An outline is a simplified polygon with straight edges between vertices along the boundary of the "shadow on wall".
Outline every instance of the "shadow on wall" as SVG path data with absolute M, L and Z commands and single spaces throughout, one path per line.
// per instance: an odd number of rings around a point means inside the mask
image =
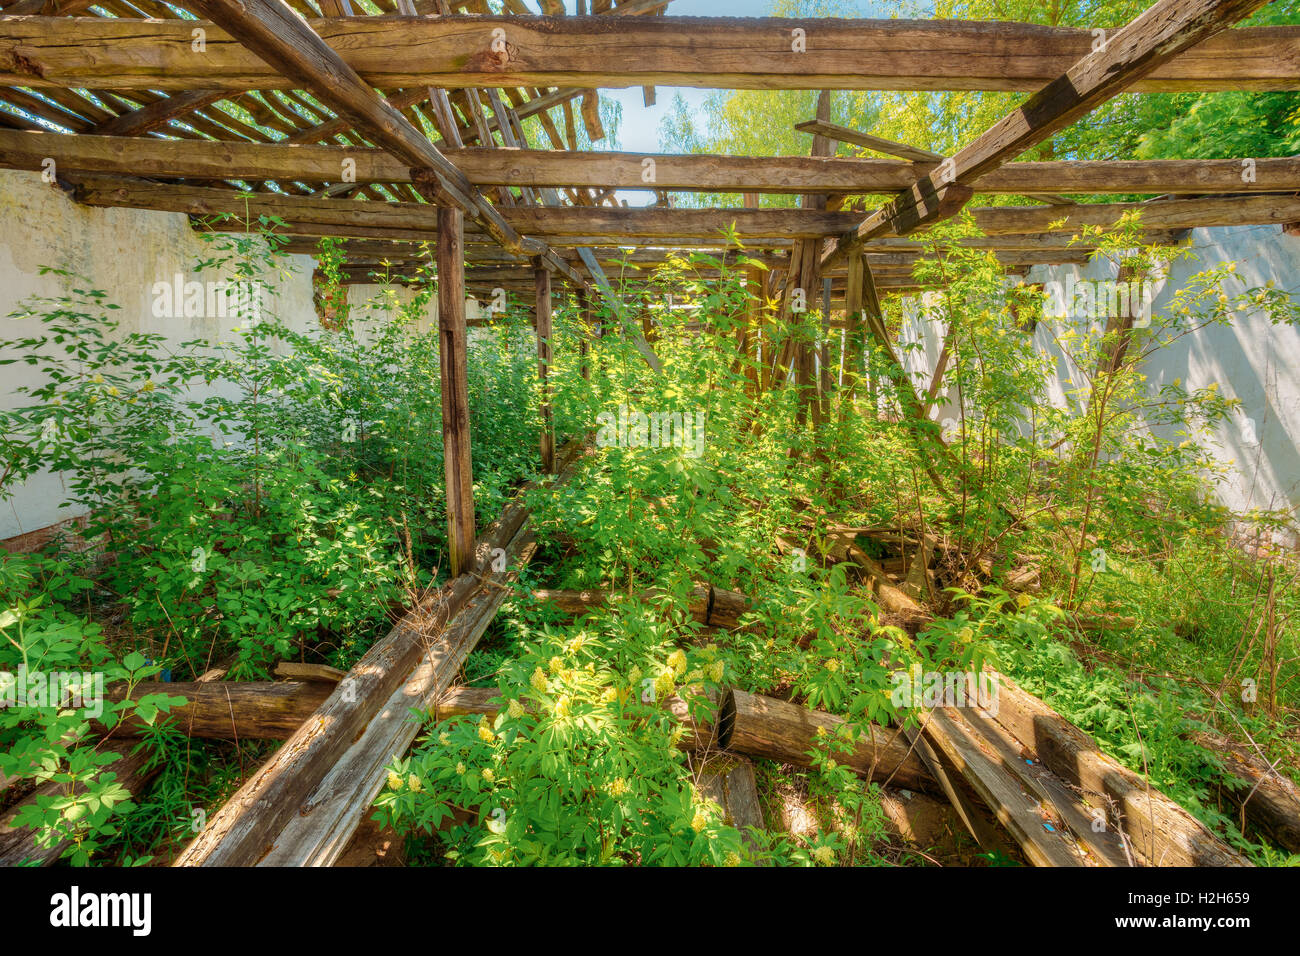
M 1151 355 L 1144 370 L 1153 391 L 1179 380 L 1190 391 L 1216 385 L 1225 397 L 1240 399 L 1241 408 L 1228 420 L 1215 426 L 1208 436 L 1208 444 L 1225 467 L 1226 477 L 1218 482 L 1217 492 L 1225 505 L 1234 510 L 1289 510 L 1294 516 L 1300 506 L 1300 360 L 1300 328 L 1273 324 L 1260 313 L 1238 314 L 1231 325 L 1205 328 Z M 1233 260 L 1243 285 L 1228 291 L 1229 295 L 1270 282 L 1300 298 L 1300 237 L 1286 235 L 1278 225 L 1194 229 L 1190 245 L 1194 254 L 1171 264 L 1169 276 L 1156 290 L 1153 306 L 1157 313 L 1169 305 L 1190 277 L 1219 262 Z M 906 366 L 920 393 L 927 387 L 942 346 L 943 324 L 926 322 L 924 304 L 913 298 L 905 309 L 901 342 Z M 1048 383 L 1049 400 L 1060 408 L 1079 402 L 1068 395 L 1077 372 L 1042 324 L 1035 333 L 1038 346 L 1055 361 L 1056 374 Z M 1117 278 L 1111 262 L 1102 260 L 1085 265 L 1037 266 L 1030 270 L 1025 281 L 1040 283 Z M 937 421 L 961 415 L 955 397 L 947 396 L 937 406 Z

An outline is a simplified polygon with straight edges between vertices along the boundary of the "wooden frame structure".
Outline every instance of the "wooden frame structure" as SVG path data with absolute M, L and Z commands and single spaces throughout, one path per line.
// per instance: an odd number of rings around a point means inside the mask
M 1083 225 L 1108 225 L 1137 208 L 1153 242 L 1174 242 L 1190 227 L 1300 221 L 1300 159 L 1013 163 L 1022 153 L 1123 91 L 1300 90 L 1300 27 L 1232 28 L 1265 0 L 1160 0 L 1124 28 L 1104 33 L 1004 23 L 677 18 L 667 14 L 670 0 L 590 0 L 590 16 L 537 16 L 520 0 L 502 0 L 503 15 L 475 0 L 324 0 L 17 0 L 0 10 L 0 168 L 57 171 L 58 180 L 80 203 L 188 213 L 199 228 L 257 229 L 262 214 L 281 218 L 290 251 L 310 253 L 322 235 L 346 238 L 345 281 L 366 281 L 375 263 L 388 261 L 398 282 L 436 245 L 448 516 L 453 574 L 444 620 L 469 601 L 485 558 L 475 530 L 465 360 L 465 297 L 503 289 L 534 295 L 542 403 L 541 455 L 546 473 L 560 471 L 545 386 L 551 357 L 553 282 L 574 293 L 590 326 L 591 305 L 604 298 L 651 368 L 659 364 L 605 271 L 615 261 L 637 276 L 684 248 L 729 255 L 728 228 L 771 273 L 749 275 L 750 288 L 788 312 L 794 290 L 845 312 L 846 352 L 860 357 L 867 334 L 888 346 L 878 296 L 916 287 L 917 232 L 968 207 L 986 236 L 969 244 L 994 250 L 1009 269 L 1082 260 L 1088 250 L 1067 240 Z M 579 147 L 602 139 L 597 88 L 641 86 L 650 102 L 655 84 L 733 89 L 1024 90 L 1029 99 L 952 157 L 830 124 L 827 109 L 801 128 L 815 134 L 812 156 L 742 157 L 597 152 Z M 223 825 L 201 836 L 182 862 L 256 862 L 293 808 L 250 819 L 249 807 L 331 786 L 328 774 L 406 672 L 425 667 L 411 638 L 393 639 L 379 675 L 360 684 L 374 699 L 356 709 L 333 695 L 318 709 L 337 723 L 290 742 L 245 789 Z M 751 382 L 757 390 L 792 379 L 808 398 L 800 411 L 818 425 L 828 413 L 825 352 L 816 380 L 813 341 L 789 342 Z M 745 209 L 627 208 L 617 190 L 745 194 Z M 1034 196 L 1043 205 L 980 207 L 979 194 Z M 802 196 L 798 209 L 756 208 L 763 193 Z M 448 656 L 466 653 L 486 622 L 479 615 Z M 884 154 L 883 158 L 834 156 L 836 140 Z M 765 320 L 758 309 L 740 344 L 753 349 Z M 844 206 L 849 196 L 886 197 L 871 212 Z M 1146 202 L 1087 202 L 1080 196 L 1150 195 Z M 377 768 L 368 764 L 348 784 L 364 795 Z M 531 116 L 547 142 L 529 144 L 522 121 Z M 507 548 L 519 525 L 486 538 Z M 555 0 L 540 0 L 545 14 L 563 12 Z

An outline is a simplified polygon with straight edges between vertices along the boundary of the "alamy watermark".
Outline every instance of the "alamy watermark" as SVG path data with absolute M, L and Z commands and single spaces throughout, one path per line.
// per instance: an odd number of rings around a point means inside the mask
M 699 458 L 703 454 L 705 442 L 705 414 L 702 410 L 683 412 L 656 411 L 648 413 L 634 410 L 625 405 L 620 405 L 617 412 L 607 411 L 597 414 L 597 447 L 648 448 L 680 448 L 686 458 Z
M 17 672 L 0 671 L 0 709 L 15 707 L 30 707 L 85 710 L 85 717 L 93 719 L 102 716 L 104 707 L 104 676 L 102 672 L 73 671 L 69 672 L 29 670 L 25 665 L 20 665 Z
M 152 313 L 155 318 L 233 318 L 241 321 L 256 322 L 262 318 L 263 285 L 259 282 L 247 280 L 230 280 L 186 281 L 179 271 L 171 280 L 159 280 L 151 287 Z
M 891 676 L 894 684 L 890 702 L 898 709 L 931 709 L 939 707 L 972 708 L 989 717 L 996 717 L 998 710 L 999 685 L 998 674 L 984 671 L 978 673 L 962 671 L 924 671 L 920 664 L 915 664 L 907 671 L 898 671 Z
M 1076 279 L 1073 275 L 1067 275 L 1065 281 L 1052 280 L 1044 283 L 1044 313 L 1047 318 L 1099 319 L 1108 318 L 1131 318 L 1134 328 L 1148 328 L 1151 323 L 1154 294 L 1153 284 L 1147 279 L 1125 281 L 1105 279 L 1097 280 Z

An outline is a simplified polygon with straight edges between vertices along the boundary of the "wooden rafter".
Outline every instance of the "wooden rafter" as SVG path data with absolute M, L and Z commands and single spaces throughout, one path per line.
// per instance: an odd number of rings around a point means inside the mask
M 412 166 L 417 183 L 429 191 L 427 198 L 454 205 L 479 223 L 500 245 L 512 252 L 533 254 L 577 282 L 581 279 L 541 241 L 527 239 L 512 228 L 465 177 L 428 139 L 348 66 L 305 22 L 280 0 L 200 0 L 194 5 L 269 64 L 273 65 L 354 123 L 393 155 Z

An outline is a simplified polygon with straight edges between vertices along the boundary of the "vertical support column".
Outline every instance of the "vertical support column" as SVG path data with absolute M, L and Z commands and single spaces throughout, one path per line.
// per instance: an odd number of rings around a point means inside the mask
M 579 344 L 580 364 L 581 377 L 585 380 L 590 380 L 590 340 L 593 334 L 592 312 L 587 292 L 584 288 L 576 288 L 575 295 L 578 308 L 581 331 Z
M 863 369 L 864 355 L 864 331 L 862 318 L 864 282 L 864 262 L 861 251 L 854 249 L 848 255 L 845 312 L 845 334 L 841 366 L 842 370 L 843 386 L 841 391 L 839 415 L 840 421 L 845 421 L 857 398 L 858 381 Z
M 554 474 L 554 444 L 553 421 L 549 390 L 549 370 L 552 360 L 552 319 L 551 274 L 539 257 L 534 257 L 533 262 L 535 273 L 535 310 L 539 373 L 541 385 L 541 456 L 544 473 Z
M 890 343 L 873 274 L 864 254 L 862 258 L 862 288 L 864 321 L 871 338 L 885 351 L 888 357 L 901 372 L 902 367 Z M 868 371 L 869 399 L 873 417 L 878 417 L 878 398 L 876 378 L 873 372 Z
M 797 424 L 802 425 L 806 420 L 811 407 L 814 430 L 820 433 L 823 419 L 820 391 L 821 381 L 814 373 L 814 350 L 818 349 L 811 326 L 805 328 L 806 333 L 799 345 L 796 380 L 799 391 Z M 803 247 L 799 285 L 804 291 L 805 301 L 810 311 L 814 307 L 815 297 L 820 288 L 820 243 L 815 240 L 799 240 Z M 811 155 L 815 157 L 829 157 L 835 151 L 829 138 L 814 134 Z M 828 198 L 827 194 L 812 194 L 803 196 L 801 203 L 802 208 L 823 210 L 827 208 Z M 830 94 L 827 89 L 819 93 L 817 104 L 817 119 L 828 122 L 830 118 Z
M 447 519 L 451 575 L 456 576 L 470 569 L 475 545 L 475 528 L 467 382 L 467 334 L 465 304 L 463 239 L 463 212 L 455 207 L 439 206 L 437 213 L 437 258 L 440 367 Z
M 757 267 L 748 267 L 746 271 L 746 290 L 752 301 L 746 310 L 741 352 L 744 362 L 743 373 L 747 381 L 746 391 L 752 396 L 758 396 L 760 385 L 759 353 L 765 290 L 764 280 L 765 272 Z

